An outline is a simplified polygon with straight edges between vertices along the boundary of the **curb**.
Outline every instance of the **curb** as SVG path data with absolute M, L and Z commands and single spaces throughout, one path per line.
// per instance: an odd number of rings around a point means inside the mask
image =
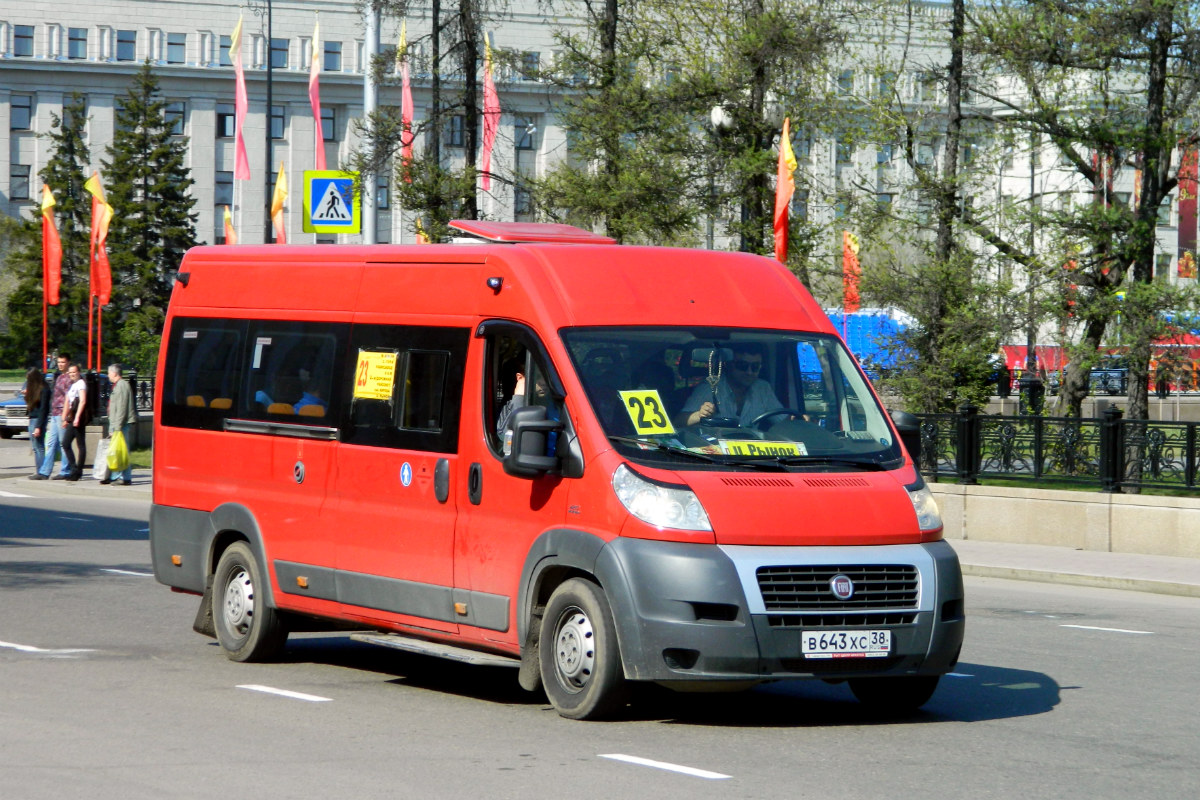
M 1185 584 L 1145 579 L 1011 567 L 991 566 L 961 563 L 963 576 L 983 577 L 1098 588 L 1126 590 L 1185 597 L 1200 598 L 1200 585 Z

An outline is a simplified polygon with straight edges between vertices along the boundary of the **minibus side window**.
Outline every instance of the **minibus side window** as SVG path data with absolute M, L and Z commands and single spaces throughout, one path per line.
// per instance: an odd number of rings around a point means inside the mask
M 446 453 L 456 452 L 467 347 L 470 334 L 468 329 L 372 324 L 356 324 L 351 337 L 350 376 L 347 380 L 350 400 L 349 424 L 342 429 L 342 441 L 349 444 Z
M 231 320 L 176 318 L 172 324 L 165 372 L 166 388 L 162 396 L 162 423 L 169 426 L 219 430 L 224 419 L 234 414 L 241 380 L 241 358 L 244 347 L 245 323 Z
M 334 396 L 333 383 L 339 354 L 343 352 L 347 326 L 325 323 L 259 322 L 251 325 L 248 341 L 248 360 L 245 387 L 241 395 L 241 415 L 245 418 L 300 424 L 335 426 L 337 400 Z
M 509 335 L 497 334 L 488 337 L 487 371 L 484 396 L 485 406 L 484 411 L 487 437 L 494 454 L 502 458 L 505 431 L 509 416 L 517 407 L 541 405 L 547 408 L 547 417 L 551 419 L 566 419 L 562 403 L 550 394 L 546 370 L 522 341 Z M 548 439 L 548 449 L 553 453 L 561 438 L 553 434 Z

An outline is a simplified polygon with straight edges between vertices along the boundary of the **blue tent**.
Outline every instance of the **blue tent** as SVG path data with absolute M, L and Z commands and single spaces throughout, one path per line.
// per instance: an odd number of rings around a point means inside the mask
M 835 309 L 825 310 L 832 323 L 842 336 L 850 350 L 873 377 L 877 377 L 877 370 L 893 367 L 896 359 L 893 352 L 889 351 L 889 345 L 894 345 L 895 336 L 911 325 L 909 318 L 901 312 L 887 309 L 866 309 L 847 314 Z

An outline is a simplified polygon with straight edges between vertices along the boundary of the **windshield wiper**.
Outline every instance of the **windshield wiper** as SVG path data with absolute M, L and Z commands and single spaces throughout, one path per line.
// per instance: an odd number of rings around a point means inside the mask
M 725 466 L 745 467 L 758 470 L 783 471 L 786 467 L 772 459 L 751 460 L 747 459 L 732 459 L 728 456 L 721 454 L 711 454 L 699 452 L 683 448 L 672 447 L 666 443 L 617 435 L 609 435 L 609 441 L 632 445 L 644 450 L 651 450 L 689 457 L 709 463 Z
M 816 456 L 778 456 L 775 460 L 782 465 L 793 466 L 848 466 L 870 471 L 880 471 L 884 469 L 882 465 L 876 462 L 840 457 Z

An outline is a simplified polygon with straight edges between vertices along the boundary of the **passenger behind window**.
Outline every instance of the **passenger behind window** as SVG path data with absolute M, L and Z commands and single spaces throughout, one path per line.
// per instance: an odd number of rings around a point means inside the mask
M 320 409 L 321 413 L 317 414 L 309 412 L 305 415 L 323 416 L 328 404 L 326 400 L 322 397 L 322 390 L 316 381 L 310 380 L 303 390 L 301 397 L 294 405 L 296 412 L 302 414 L 306 414 L 300 409 L 316 407 Z

